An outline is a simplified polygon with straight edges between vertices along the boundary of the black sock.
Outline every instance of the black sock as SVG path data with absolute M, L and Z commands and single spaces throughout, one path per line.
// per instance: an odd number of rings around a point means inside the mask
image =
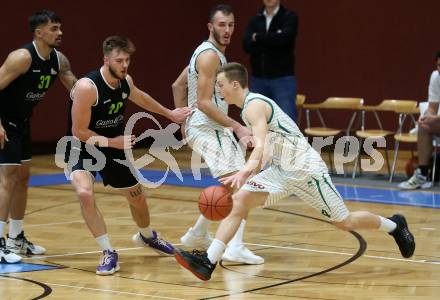
M 429 170 L 429 166 L 421 166 L 421 164 L 418 168 L 420 169 L 422 175 L 426 177 L 428 174 Z

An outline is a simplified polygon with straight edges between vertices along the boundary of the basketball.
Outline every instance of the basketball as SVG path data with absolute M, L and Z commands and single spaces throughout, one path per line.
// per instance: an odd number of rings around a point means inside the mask
M 408 178 L 412 176 L 414 172 L 414 171 L 418 166 L 418 159 L 417 157 L 413 157 L 413 158 L 408 159 L 405 165 L 405 172 L 408 177 Z
M 218 221 L 223 219 L 228 216 L 232 208 L 232 198 L 230 193 L 226 187 L 222 186 L 211 186 L 204 189 L 200 195 L 199 200 L 199 209 L 202 214 L 208 219 L 214 221 Z

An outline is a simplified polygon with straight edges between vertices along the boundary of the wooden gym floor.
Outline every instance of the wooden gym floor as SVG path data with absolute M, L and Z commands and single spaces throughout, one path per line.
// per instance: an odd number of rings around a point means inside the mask
M 178 265 L 173 257 L 160 257 L 155 252 L 135 246 L 131 241 L 131 237 L 136 231 L 126 200 L 115 191 L 98 183 L 95 187 L 97 203 L 106 221 L 113 246 L 119 251 L 121 270 L 113 276 L 96 276 L 94 271 L 99 259 L 99 249 L 83 221 L 75 195 L 70 185 L 45 185 L 30 187 L 25 227 L 27 236 L 35 243 L 48 248 L 45 255 L 25 258 L 22 264 L 10 269 L 12 265 L 0 265 L 0 299 L 122 299 L 307 299 L 438 299 L 440 291 L 440 210 L 436 208 L 353 201 L 346 201 L 349 210 L 368 210 L 388 217 L 397 212 L 406 215 L 417 244 L 415 255 L 410 259 L 402 259 L 392 238 L 383 232 L 362 231 L 356 232 L 343 232 L 322 220 L 319 214 L 295 197 L 282 201 L 269 209 L 256 209 L 249 217 L 244 239 L 249 248 L 265 258 L 266 264 L 256 266 L 222 263 L 218 266 L 210 282 L 202 282 Z M 179 238 L 194 222 L 198 214 L 196 200 L 202 188 L 184 187 L 166 185 L 147 191 L 153 227 L 167 240 L 179 245 Z M 54 166 L 53 156 L 40 156 L 33 159 L 33 174 L 61 173 L 61 169 Z M 178 160 L 183 168 L 188 167 L 187 154 L 178 154 Z M 437 198 L 438 190 L 424 192 Z M 213 223 L 210 230 L 214 234 L 217 224 Z M 159 163 L 151 168 L 163 168 Z M 356 187 L 356 180 L 350 183 Z

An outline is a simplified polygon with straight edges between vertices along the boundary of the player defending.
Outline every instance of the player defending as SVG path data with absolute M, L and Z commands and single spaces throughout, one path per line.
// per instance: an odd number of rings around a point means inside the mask
M 71 71 L 69 62 L 63 54 L 55 49 L 62 44 L 61 18 L 51 11 L 43 10 L 35 13 L 29 18 L 29 24 L 34 41 L 10 53 L 0 69 L 0 262 L 11 263 L 19 262 L 22 258 L 15 254 L 43 254 L 46 250 L 42 247 L 31 243 L 24 234 L 23 223 L 26 208 L 30 163 L 32 154 L 31 147 L 31 140 L 30 121 L 33 109 L 44 97 L 46 92 L 58 76 L 69 91 L 77 80 Z M 5 242 L 4 233 L 4 228 L 9 214 L 9 237 Z
M 248 77 L 246 69 L 238 63 L 232 63 L 222 66 L 217 76 L 217 83 L 222 95 L 229 104 L 235 104 L 242 109 L 242 119 L 251 130 L 256 144 L 244 168 L 232 176 L 221 179 L 222 183 L 241 189 L 233 195 L 234 204 L 230 215 L 222 221 L 211 244 L 206 253 L 195 251 L 191 253 L 175 248 L 175 256 L 178 262 L 202 280 L 209 280 L 228 243 L 239 227 L 242 219 L 248 215 L 250 209 L 263 205 L 267 206 L 292 194 L 296 195 L 305 201 L 340 229 L 349 231 L 360 229 L 378 229 L 389 233 L 395 240 L 403 257 L 408 258 L 413 255 L 415 248 L 414 236 L 409 231 L 405 218 L 400 215 L 395 215 L 389 218 L 385 218 L 366 211 L 349 212 L 332 182 L 325 164 L 319 155 L 308 143 L 296 125 L 277 105 L 274 101 L 262 95 L 248 92 Z M 268 168 L 260 172 L 261 165 L 264 149 L 268 140 L 273 148 L 272 161 Z
M 218 68 L 226 63 L 225 51 L 230 42 L 234 29 L 234 17 L 231 6 L 226 5 L 217 5 L 210 11 L 208 27 L 210 33 L 209 39 L 198 46 L 191 58 L 190 62 L 173 85 L 173 92 L 176 107 L 190 106 L 194 108 L 193 114 L 188 118 L 186 126 L 182 126 L 182 131 L 193 150 L 203 157 L 213 177 L 220 178 L 231 174 L 241 169 L 245 162 L 243 152 L 236 141 L 230 128 L 236 133 L 239 138 L 244 140 L 251 135 L 250 131 L 239 123 L 227 116 L 228 110 L 228 104 L 220 97 L 219 93 L 215 88 L 215 79 Z M 240 228 L 234 238 L 229 244 L 223 259 L 248 264 L 264 264 L 264 259 L 251 252 L 243 243 L 243 234 L 246 221 L 246 216 L 241 223 Z M 208 232 L 209 221 L 201 214 L 195 224 L 180 240 L 186 246 L 196 248 L 207 248 L 212 240 Z
M 145 194 L 135 175 L 130 171 L 131 167 L 118 163 L 116 159 L 126 160 L 124 149 L 131 148 L 134 143 L 134 136 L 124 136 L 124 113 L 127 99 L 146 110 L 160 114 L 177 123 L 182 123 L 190 113 L 189 108 L 178 108 L 172 111 L 164 107 L 150 96 L 136 87 L 127 72 L 130 62 L 131 55 L 135 50 L 133 43 L 128 38 L 117 36 L 110 36 L 103 42 L 104 64 L 100 69 L 91 72 L 85 77 L 80 79 L 74 87 L 71 94 L 72 103 L 71 112 L 71 129 L 74 136 L 81 141 L 81 150 L 73 145 L 70 154 L 69 168 L 71 168 L 71 180 L 80 202 L 82 214 L 92 234 L 103 250 L 103 254 L 100 264 L 96 269 L 97 275 L 109 275 L 119 270 L 118 255 L 111 245 L 104 220 L 96 204 L 93 192 L 93 183 L 96 172 L 87 167 L 87 162 L 95 158 L 85 148 L 85 143 L 93 143 L 106 158 L 105 166 L 99 172 L 105 185 L 109 185 L 120 190 L 123 195 L 127 198 L 133 219 L 138 227 L 138 233 L 132 238 L 136 243 L 151 248 L 161 254 L 173 255 L 173 246 L 160 238 L 150 226 L 150 217 Z

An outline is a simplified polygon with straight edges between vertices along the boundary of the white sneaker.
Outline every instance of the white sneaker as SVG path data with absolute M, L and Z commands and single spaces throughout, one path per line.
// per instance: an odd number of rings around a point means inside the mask
M 211 243 L 213 239 L 209 233 L 207 232 L 204 234 L 200 235 L 195 233 L 192 227 L 190 228 L 189 228 L 185 235 L 180 238 L 181 243 L 185 246 L 188 247 L 198 249 L 207 249 Z
M 46 249 L 40 246 L 36 245 L 35 245 L 29 241 L 27 239 L 24 235 L 23 231 L 15 238 L 8 237 L 6 244 L 7 249 L 12 252 L 17 254 L 34 255 L 40 255 L 45 253 Z
M 413 176 L 408 180 L 400 183 L 398 186 L 399 188 L 407 190 L 418 189 L 424 189 L 429 188 L 432 186 L 432 182 L 428 180 L 427 176 L 423 176 L 419 168 L 417 168 L 414 172 Z
M 237 262 L 252 265 L 257 265 L 262 264 L 265 262 L 264 258 L 254 254 L 254 253 L 242 244 L 241 245 L 233 246 L 228 246 L 225 251 L 222 257 L 222 260 L 233 262 Z
M 22 259 L 20 256 L 10 251 L 6 248 L 6 244 L 5 239 L 6 238 L 0 237 L 0 263 L 9 263 L 7 264 L 17 263 L 21 261 Z

